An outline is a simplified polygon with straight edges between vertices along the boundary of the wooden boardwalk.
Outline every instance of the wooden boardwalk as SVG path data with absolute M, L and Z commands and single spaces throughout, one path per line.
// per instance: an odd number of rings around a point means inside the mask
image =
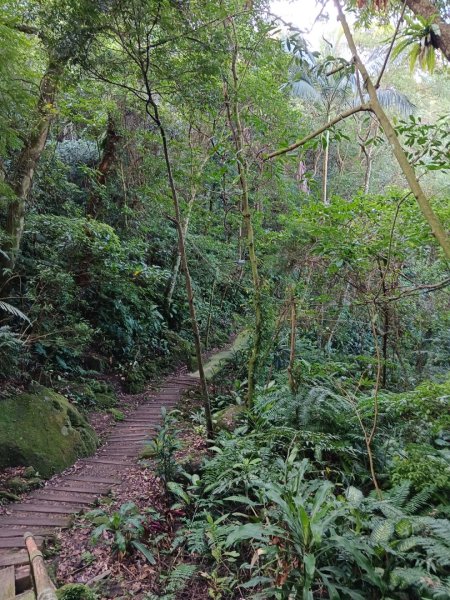
M 24 546 L 23 535 L 27 531 L 32 533 L 38 545 L 42 546 L 43 540 L 55 534 L 58 529 L 69 526 L 72 516 L 95 502 L 98 497 L 108 494 L 117 485 L 121 483 L 122 477 L 129 466 L 135 464 L 144 445 L 151 437 L 160 421 L 162 408 L 172 409 L 177 403 L 184 391 L 199 384 L 197 379 L 188 375 L 174 375 L 165 380 L 162 389 L 133 411 L 113 429 L 106 441 L 91 458 L 77 460 L 75 473 L 71 468 L 67 474 L 62 474 L 55 482 L 49 481 L 45 487 L 29 494 L 21 501 L 7 506 L 8 514 L 0 516 L 0 600 L 8 600 L 2 589 L 2 577 L 11 579 L 12 569 L 14 569 L 15 593 L 26 589 L 30 579 L 29 558 Z

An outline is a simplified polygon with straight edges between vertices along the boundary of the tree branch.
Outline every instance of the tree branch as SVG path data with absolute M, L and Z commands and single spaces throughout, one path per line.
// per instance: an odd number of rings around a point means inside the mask
M 343 120 L 354 114 L 365 111 L 372 111 L 370 103 L 365 103 L 343 112 L 320 128 L 297 142 L 285 148 L 280 149 L 269 154 L 264 159 L 265 161 L 294 150 L 312 139 L 313 139 L 331 127 Z

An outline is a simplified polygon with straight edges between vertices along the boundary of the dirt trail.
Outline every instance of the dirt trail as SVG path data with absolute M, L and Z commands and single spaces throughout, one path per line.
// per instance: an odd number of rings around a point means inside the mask
M 73 466 L 46 483 L 44 487 L 29 494 L 19 502 L 7 506 L 7 514 L 0 515 L 0 569 L 13 566 L 16 570 L 16 577 L 23 576 L 23 565 L 28 564 L 28 556 L 23 543 L 23 532 L 30 531 L 36 536 L 38 544 L 42 545 L 44 539 L 54 534 L 57 530 L 68 526 L 73 515 L 95 502 L 97 498 L 108 493 L 123 481 L 127 468 L 136 463 L 142 447 L 151 436 L 161 418 L 162 407 L 169 409 L 176 405 L 184 391 L 199 384 L 195 377 L 186 374 L 168 376 L 159 391 L 152 394 L 111 431 L 105 442 L 92 457 L 78 460 Z

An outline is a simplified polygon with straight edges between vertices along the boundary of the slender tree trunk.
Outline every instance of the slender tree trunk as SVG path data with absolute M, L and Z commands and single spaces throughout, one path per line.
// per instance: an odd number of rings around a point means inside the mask
M 185 241 L 188 232 L 190 220 L 197 193 L 197 186 L 195 182 L 195 172 L 193 154 L 193 148 L 191 135 L 192 133 L 192 127 L 190 127 L 189 134 L 191 157 L 191 180 L 190 195 L 188 203 L 187 212 L 183 224 L 183 237 Z M 181 262 L 181 256 L 178 250 L 170 282 L 169 288 L 168 288 L 165 301 L 168 313 L 169 313 L 173 298 L 180 270 Z M 199 174 L 210 158 L 209 154 L 203 161 L 200 166 Z
M 205 334 L 205 349 L 208 350 L 209 348 L 209 340 L 210 332 L 212 317 L 212 310 L 214 298 L 217 279 L 217 274 L 216 272 L 213 282 L 211 290 L 210 297 L 207 322 Z
M 406 179 L 411 190 L 414 195 L 425 218 L 429 224 L 433 234 L 438 242 L 441 246 L 447 258 L 450 259 L 450 240 L 444 228 L 434 212 L 416 176 L 414 169 L 410 163 L 405 152 L 402 147 L 394 128 L 379 102 L 377 95 L 376 89 L 369 75 L 365 66 L 359 56 L 353 37 L 341 6 L 340 0 L 334 0 L 343 29 L 357 68 L 361 74 L 370 99 L 370 106 L 377 118 L 392 148 L 393 152 Z
M 328 191 L 328 178 L 329 156 L 329 147 L 330 139 L 329 130 L 327 130 L 326 134 L 326 147 L 324 152 L 323 167 L 323 176 L 322 197 L 322 201 L 325 206 L 329 206 Z
M 36 167 L 45 147 L 51 123 L 55 113 L 54 104 L 59 82 L 65 67 L 66 62 L 51 57 L 40 84 L 40 91 L 37 106 L 37 121 L 31 133 L 19 155 L 8 182 L 15 196 L 9 203 L 6 224 L 7 242 L 2 249 L 5 254 L 0 253 L 0 266 L 10 271 L 14 269 L 20 247 L 23 234 L 26 204 L 31 188 Z M 9 275 L 0 276 L 3 283 L 8 279 Z
M 166 305 L 168 310 L 170 310 L 180 270 L 181 262 L 181 255 L 178 247 L 177 255 L 170 282 L 170 285 L 166 297 Z M 183 233 L 183 238 L 185 241 L 188 230 L 190 219 L 191 214 L 195 199 L 195 194 L 192 194 L 189 201 L 188 207 L 187 214 L 182 225 Z
M 117 128 L 113 116 L 109 113 L 103 152 L 100 162 L 97 168 L 97 186 L 105 186 L 107 177 L 113 168 L 117 158 L 117 148 L 122 136 L 117 132 Z M 95 218 L 101 210 L 102 206 L 102 196 L 100 188 L 92 191 L 88 200 L 86 211 L 87 215 L 91 216 Z
M 147 90 L 148 102 L 146 106 L 147 112 L 157 126 L 161 137 L 166 168 L 169 186 L 173 203 L 175 215 L 175 224 L 177 229 L 180 261 L 185 277 L 190 317 L 193 334 L 203 399 L 208 436 L 212 440 L 214 433 L 207 382 L 204 370 L 202 354 L 200 333 L 196 313 L 194 295 L 186 251 L 185 244 L 184 232 L 178 195 L 175 184 L 165 128 L 160 119 L 157 105 L 153 99 L 149 83 L 145 76 L 145 82 Z M 151 105 L 153 113 L 149 110 Z
M 297 326 L 297 303 L 294 291 L 294 288 L 291 289 L 290 308 L 290 353 L 288 369 L 288 376 L 290 389 L 292 394 L 296 394 L 298 387 L 298 383 L 296 379 L 294 371 L 295 363 L 296 336 Z
M 247 405 L 251 406 L 255 391 L 256 375 L 262 339 L 262 319 L 261 288 L 255 244 L 255 239 L 251 214 L 248 185 L 248 166 L 245 154 L 244 132 L 241 121 L 238 97 L 239 82 L 237 69 L 238 49 L 235 30 L 233 21 L 232 24 L 234 37 L 233 44 L 233 51 L 231 68 L 233 84 L 232 99 L 229 98 L 227 85 L 223 86 L 228 117 L 234 141 L 241 194 L 241 206 L 244 234 L 246 238 L 253 283 L 253 303 L 255 315 L 255 322 L 253 343 L 248 364 L 248 376 Z
M 371 178 L 373 163 L 373 159 L 370 153 L 369 152 L 366 156 L 366 166 L 364 184 L 364 193 L 368 195 L 370 188 Z

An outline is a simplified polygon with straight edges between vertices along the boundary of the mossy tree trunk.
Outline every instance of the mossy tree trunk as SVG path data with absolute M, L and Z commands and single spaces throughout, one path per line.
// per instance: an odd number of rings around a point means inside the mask
M 102 156 L 97 168 L 97 187 L 91 193 L 89 197 L 86 209 L 87 215 L 96 218 L 102 207 L 102 196 L 101 189 L 106 183 L 108 175 L 112 171 L 117 160 L 117 156 L 118 146 L 121 140 L 121 136 L 117 128 L 113 115 L 110 113 L 108 117 L 107 127 Z
M 26 208 L 26 202 L 32 186 L 35 170 L 46 144 L 51 123 L 55 113 L 55 100 L 60 79 L 65 69 L 65 61 L 57 58 L 51 57 L 40 84 L 40 90 L 37 105 L 37 116 L 35 124 L 16 161 L 12 172 L 7 181 L 15 195 L 8 205 L 6 225 L 7 240 L 0 254 L 0 265 L 6 272 L 0 273 L 0 282 L 4 285 L 9 281 L 16 262 L 23 234 Z
M 231 65 L 231 75 L 232 87 L 230 95 L 227 81 L 224 85 L 224 92 L 225 102 L 230 128 L 235 148 L 238 173 L 241 192 L 241 207 L 243 230 L 247 246 L 252 277 L 253 289 L 253 303 L 255 316 L 252 348 L 248 363 L 248 377 L 247 406 L 251 406 L 255 392 L 256 376 L 262 340 L 263 317 L 262 312 L 261 282 L 259 273 L 255 242 L 255 238 L 252 220 L 252 211 L 250 204 L 248 178 L 248 165 L 245 153 L 244 133 L 241 118 L 238 94 L 239 90 L 238 60 L 239 56 L 239 49 L 236 31 L 232 17 L 229 26 L 231 30 L 230 40 L 232 48 Z

